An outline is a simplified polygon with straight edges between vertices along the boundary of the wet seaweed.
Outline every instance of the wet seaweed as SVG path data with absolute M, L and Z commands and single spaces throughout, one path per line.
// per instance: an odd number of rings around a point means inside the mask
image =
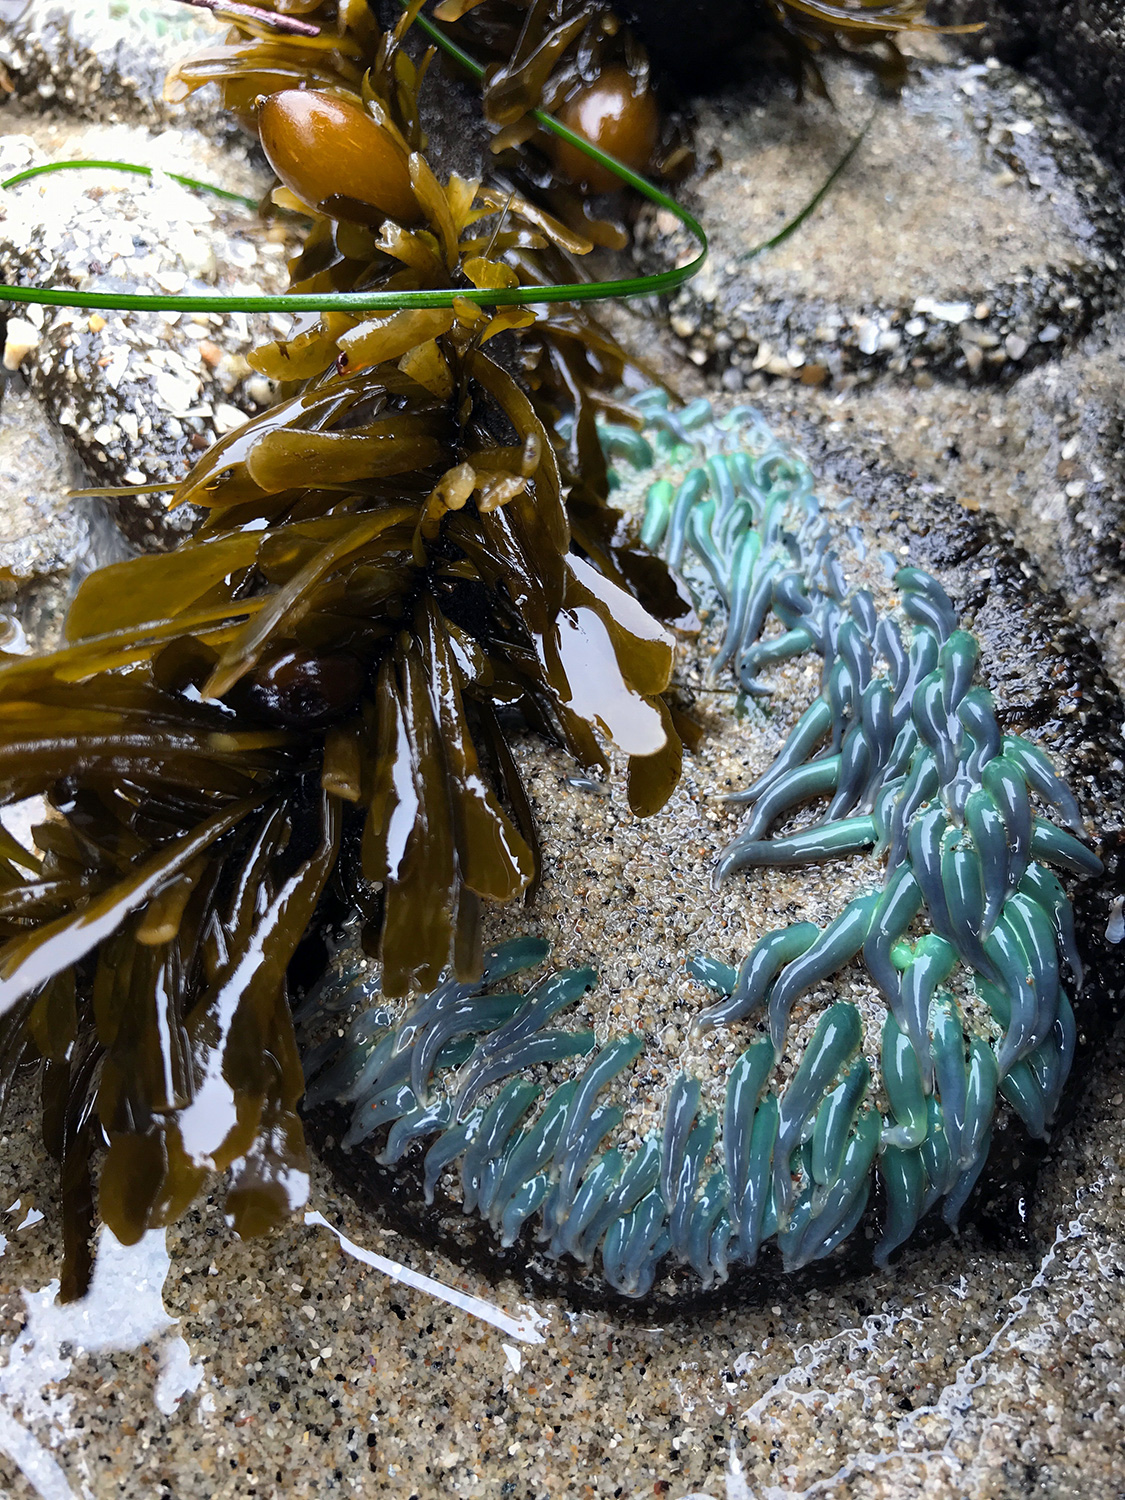
M 621 243 L 620 207 L 593 209 L 588 195 L 618 192 L 621 181 L 564 141 L 542 133 L 535 111 L 545 110 L 634 169 L 664 177 L 681 174 L 692 162 L 689 142 L 658 106 L 648 56 L 637 36 L 609 6 L 593 0 L 556 0 L 548 5 L 526 0 L 445 0 L 433 13 L 472 54 L 486 62 L 482 93 L 484 116 L 495 131 L 490 146 L 500 162 L 531 175 L 565 217 L 580 214 L 599 243 Z M 607 210 L 615 216 L 613 225 L 606 223 Z
M 902 88 L 908 64 L 896 42 L 901 33 L 925 28 L 922 22 L 927 0 L 890 0 L 884 4 L 851 5 L 844 0 L 765 0 L 764 8 L 774 40 L 799 84 L 819 94 L 826 91 L 819 64 L 824 55 L 844 56 L 871 66 L 883 84 L 892 89 Z
M 628 244 L 625 201 L 594 203 L 590 194 L 617 193 L 621 175 L 544 126 L 543 111 L 636 171 L 683 172 L 692 160 L 686 139 L 657 106 L 645 49 L 608 7 L 593 0 L 558 0 L 550 4 L 489 0 L 473 5 L 451 0 L 433 9 L 440 31 L 413 4 L 409 8 L 444 46 L 447 65 L 471 74 L 479 85 L 485 128 L 493 157 L 489 179 L 531 197 L 590 242 L 620 250 Z M 165 95 L 175 103 L 206 83 L 218 83 L 226 107 L 253 129 L 257 98 L 290 88 L 360 93 L 366 69 L 379 66 L 383 35 L 371 7 L 319 3 L 300 6 L 300 20 L 316 34 L 300 35 L 232 14 L 233 28 L 224 43 L 185 61 L 170 73 Z M 400 62 L 404 98 L 409 94 L 408 63 Z M 292 19 L 288 7 L 271 6 L 282 24 Z M 417 65 L 428 69 L 431 58 L 427 52 Z
M 925 0 L 889 0 L 885 3 L 869 3 L 865 0 L 697 0 L 691 8 L 691 23 L 685 24 L 684 8 L 673 0 L 637 0 L 623 7 L 651 52 L 657 72 L 692 88 L 709 88 L 745 78 L 751 70 L 781 71 L 791 77 L 799 92 L 828 95 L 823 65 L 826 58 L 844 58 L 873 72 L 885 89 L 897 93 L 905 80 L 909 63 L 898 41 L 906 33 L 977 31 L 978 25 L 932 26 L 925 21 Z
M 507 220 L 465 244 L 466 271 L 487 245 L 505 267 L 475 288 L 500 295 L 519 287 L 538 286 L 551 295 L 570 285 L 573 302 L 547 320 L 513 308 L 506 327 L 520 332 L 519 375 L 539 418 L 553 432 L 565 415 L 566 444 L 559 452 L 574 542 L 606 572 L 667 623 L 686 620 L 689 606 L 667 575 L 628 538 L 620 514 L 608 505 L 605 461 L 595 428 L 597 414 L 618 413 L 623 372 L 637 364 L 584 308 L 580 258 L 596 245 L 622 250 L 629 240 L 618 203 L 610 219 L 592 209 L 591 189 L 633 181 L 652 158 L 659 117 L 643 51 L 602 5 L 525 6 L 496 3 L 458 9 L 470 40 L 496 61 L 486 68 L 426 21 L 416 0 L 405 17 L 429 28 L 482 87 L 485 112 L 497 127 L 484 199 L 497 209 L 512 204 Z M 364 6 L 300 6 L 301 17 L 320 28 L 315 39 L 274 33 L 250 21 L 238 21 L 223 44 L 173 69 L 166 92 L 174 101 L 209 83 L 218 83 L 227 108 L 247 115 L 282 183 L 272 201 L 310 216 L 314 223 L 292 272 L 292 296 L 355 293 L 402 296 L 448 285 L 442 271 L 405 231 L 418 211 L 405 177 L 407 153 L 427 146 L 417 96 L 435 49 L 413 61 L 404 48 L 408 27 L 382 34 Z M 344 311 L 324 314 L 275 351 L 258 351 L 255 366 L 278 379 L 306 378 L 333 360 L 352 361 L 371 344 Z M 403 349 L 413 329 L 420 340 L 428 326 L 405 311 L 386 315 Z M 401 137 L 388 147 L 383 107 L 372 101 L 375 89 L 401 112 Z M 400 246 L 384 244 L 376 231 L 388 209 L 400 214 L 397 228 L 381 230 Z M 369 202 L 376 176 L 388 202 Z M 623 294 L 642 290 L 636 279 L 617 284 Z M 331 172 L 321 181 L 317 163 L 331 159 Z M 268 100 L 249 118 L 250 105 L 265 94 Z M 619 159 L 611 164 L 596 158 L 599 150 Z M 400 262 L 404 246 L 411 252 L 407 270 Z M 443 326 L 435 308 L 429 324 Z
M 67 617 L 65 646 L 46 656 L 0 660 L 4 805 L 43 799 L 29 848 L 5 833 L 0 851 L 0 989 L 5 1085 L 22 1060 L 39 1059 L 47 1145 L 61 1163 L 67 1294 L 80 1291 L 89 1269 L 94 1160 L 102 1148 L 96 1212 L 125 1243 L 181 1214 L 212 1171 L 230 1171 L 227 1209 L 239 1233 L 257 1233 L 291 1210 L 304 1188 L 305 1147 L 296 1105 L 304 1087 L 287 998 L 287 968 L 325 901 L 357 908 L 388 997 L 479 976 L 481 904 L 519 900 L 538 878 L 537 834 L 499 720 L 516 715 L 567 748 L 584 768 L 609 768 L 601 741 L 612 740 L 630 757 L 630 803 L 639 815 L 659 808 L 679 777 L 680 741 L 662 697 L 672 669 L 672 638 L 620 585 L 574 551 L 557 445 L 522 385 L 492 354 L 494 338 L 537 321 L 522 305 L 483 310 L 466 297 L 450 306 L 320 318 L 254 355 L 258 367 L 284 380 L 283 400 L 206 452 L 172 497 L 203 511 L 203 525 L 174 552 L 116 563 L 85 580 Z M 455 175 L 439 184 L 420 149 L 415 98 L 424 73 L 400 48 L 410 17 L 382 38 L 356 93 L 306 88 L 273 93 L 258 114 L 264 145 L 286 189 L 314 220 L 293 284 L 409 291 L 519 288 L 539 253 L 580 254 L 587 246 L 531 202 Z M 616 347 L 568 314 L 559 336 L 604 363 L 603 382 L 619 379 Z M 594 478 L 580 493 L 593 555 L 599 495 Z M 489 1087 L 508 1055 L 491 1060 L 473 1089 Z

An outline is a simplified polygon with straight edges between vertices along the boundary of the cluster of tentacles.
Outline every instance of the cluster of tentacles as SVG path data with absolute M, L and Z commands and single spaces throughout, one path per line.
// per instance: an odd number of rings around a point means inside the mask
M 978 650 L 935 578 L 912 568 L 896 573 L 897 603 L 880 613 L 868 589 L 849 591 L 806 465 L 777 442 L 753 410 L 739 409 L 718 420 L 704 399 L 676 412 L 658 390 L 636 399 L 647 429 L 603 428 L 609 455 L 660 474 L 647 491 L 644 535 L 677 566 L 701 566 L 727 610 L 727 628 L 713 671 L 731 665 L 746 693 L 767 693 L 763 670 L 809 650 L 823 657 L 822 689 L 767 772 L 732 801 L 753 804 L 750 822 L 721 858 L 715 879 L 751 865 L 799 865 L 868 850 L 881 860 L 877 888 L 852 900 L 824 930 L 805 922 L 765 934 L 738 971 L 701 957 L 688 968 L 723 998 L 697 1015 L 696 1028 L 751 1027 L 757 1035 L 730 1070 L 721 1122 L 703 1108 L 700 1080 L 681 1074 L 670 1091 L 662 1136 L 611 1141 L 626 1117 L 627 1071 L 645 1045 L 640 1035 L 614 1037 L 598 1050 L 593 1033 L 548 1029 L 548 1022 L 596 980 L 589 969 L 551 975 L 523 996 L 490 986 L 545 957 L 545 945 L 523 938 L 493 952 L 477 987 L 447 982 L 394 1019 L 385 1009 L 360 1010 L 343 1037 L 310 1056 L 310 1103 L 337 1098 L 353 1107 L 349 1146 L 383 1131 L 379 1161 L 394 1164 L 423 1139 L 426 1196 L 456 1166 L 456 1194 L 510 1245 L 530 1220 L 546 1254 L 594 1264 L 617 1291 L 644 1295 L 663 1265 L 691 1265 L 705 1284 L 755 1262 L 763 1243 L 774 1238 L 787 1270 L 829 1255 L 862 1219 L 877 1171 L 887 1205 L 875 1256 L 883 1262 L 936 1202 L 954 1225 L 987 1157 L 998 1091 L 1036 1136 L 1046 1135 L 1074 1054 L 1075 1024 L 1062 973 L 1082 985 L 1069 899 L 1050 867 L 1088 876 L 1102 867 L 1082 842 L 1033 810 L 1033 797 L 1081 831 L 1079 808 L 1045 755 L 1027 740 L 999 733 L 989 692 L 973 682 Z M 857 1005 L 840 999 L 826 1008 L 789 1077 L 780 1067 L 795 1003 L 857 959 L 887 1006 L 880 1036 L 871 1036 Z M 592 1053 L 591 1062 L 572 1080 L 548 1092 L 527 1073 Z M 769 834 L 800 803 L 828 797 L 826 812 L 796 833 Z M 335 1007 L 361 999 L 359 975 L 330 994 Z

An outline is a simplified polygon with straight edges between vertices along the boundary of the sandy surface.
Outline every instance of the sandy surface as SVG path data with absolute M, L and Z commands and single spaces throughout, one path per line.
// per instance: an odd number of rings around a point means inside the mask
M 985 149 L 971 124 L 965 93 L 945 89 L 940 79 L 916 87 L 906 108 L 880 104 L 862 79 L 834 73 L 835 109 L 803 107 L 770 99 L 749 108 L 720 109 L 706 118 L 704 147 L 717 153 L 720 164 L 705 183 L 706 197 L 724 204 L 721 218 L 708 222 L 715 266 L 736 265 L 749 246 L 748 227 L 763 241 L 779 231 L 795 209 L 812 197 L 840 157 L 842 145 L 867 125 L 867 133 L 852 183 L 826 213 L 813 216 L 799 234 L 778 247 L 765 262 L 745 264 L 745 294 L 847 300 L 858 305 L 888 299 L 909 304 L 922 295 L 954 301 L 957 292 L 1000 283 L 1028 266 L 1073 257 L 1081 212 L 1065 190 L 1052 215 L 1043 214 L 1030 193 L 1018 191 L 1018 179 Z M 838 253 L 844 243 L 863 250 L 846 262 Z M 786 199 L 778 204 L 777 183 L 785 182 Z M 954 182 L 955 192 L 937 189 Z
M 457 1267 L 367 1222 L 323 1180 L 314 1181 L 314 1205 L 365 1247 L 483 1297 L 525 1322 L 521 1337 L 394 1282 L 343 1252 L 327 1228 L 298 1226 L 266 1243 L 235 1242 L 212 1202 L 167 1237 L 172 1267 L 157 1246 L 134 1252 L 108 1298 L 113 1326 L 144 1297 L 144 1277 L 158 1285 L 174 1327 L 152 1327 L 140 1351 L 73 1353 L 85 1333 L 80 1309 L 48 1323 L 52 1255 L 59 1243 L 52 1217 L 18 1230 L 28 1200 L 6 1218 L 5 1284 L 4 1323 L 15 1349 L 0 1379 L 5 1417 L 38 1444 L 22 1456 L 42 1495 L 75 1495 L 300 1496 L 332 1490 L 409 1496 L 710 1495 L 752 1495 L 1111 1496 L 1121 1495 L 1122 1197 L 1125 1187 L 1125 1132 L 1121 1130 L 1122 1060 L 1109 1057 L 1014 1246 L 971 1240 L 906 1254 L 892 1272 L 768 1306 L 660 1328 L 530 1301 L 517 1287 L 470 1281 Z M 0 1458 L 0 1476 L 13 1500 L 37 1493 L 32 1482 Z M 13 1169 L 24 1140 L 5 1138 L 5 1177 L 28 1181 Z

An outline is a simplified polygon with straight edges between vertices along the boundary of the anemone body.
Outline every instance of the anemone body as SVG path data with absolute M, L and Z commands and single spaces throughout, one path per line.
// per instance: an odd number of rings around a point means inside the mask
M 823 930 L 808 922 L 766 934 L 738 970 L 700 957 L 688 969 L 720 997 L 697 1015 L 697 1030 L 731 1026 L 747 1045 L 730 1071 L 720 1119 L 703 1108 L 701 1082 L 685 1072 L 672 1083 L 662 1129 L 641 1140 L 615 1137 L 623 1111 L 599 1098 L 643 1053 L 639 1037 L 613 1037 L 595 1052 L 590 1034 L 545 1027 L 559 1012 L 543 1003 L 544 985 L 506 999 L 495 1031 L 489 993 L 457 994 L 461 1046 L 443 1056 L 424 1038 L 448 991 L 435 991 L 383 1033 L 383 1067 L 357 1097 L 314 1084 L 314 1098 L 347 1097 L 356 1137 L 413 1057 L 405 1127 L 379 1159 L 397 1163 L 409 1142 L 428 1136 L 427 1193 L 450 1171 L 465 1209 L 485 1218 L 503 1246 L 519 1237 L 599 1271 L 618 1293 L 644 1297 L 664 1269 L 686 1268 L 706 1286 L 754 1263 L 771 1240 L 789 1271 L 831 1254 L 862 1222 L 878 1175 L 884 1208 L 874 1255 L 882 1264 L 936 1204 L 954 1226 L 986 1160 L 998 1098 L 1006 1100 L 1032 1135 L 1046 1136 L 1073 1058 L 1076 1025 L 1064 981 L 1080 986 L 1068 899 L 1049 867 L 1097 873 L 1072 796 L 1041 750 L 998 729 L 989 693 L 975 682 L 979 648 L 935 578 L 914 568 L 898 571 L 894 604 L 880 611 L 867 591 L 848 588 L 809 469 L 746 407 L 717 420 L 705 400 L 675 411 L 662 391 L 636 397 L 645 432 L 602 429 L 607 452 L 653 474 L 643 525 L 652 546 L 700 569 L 728 609 L 727 637 L 715 663 L 753 693 L 768 644 L 772 661 L 814 653 L 822 658 L 822 687 L 771 768 L 735 800 L 751 807 L 747 826 L 717 861 L 718 884 L 745 868 L 872 852 L 872 889 L 852 900 Z M 868 1037 L 857 1006 L 841 998 L 828 1005 L 793 1068 L 781 1068 L 793 1004 L 853 962 L 861 963 L 887 1008 L 881 1035 Z M 508 1093 L 569 1053 L 591 1061 L 552 1094 Z M 823 810 L 799 835 L 772 835 L 792 806 L 813 798 Z M 467 1113 L 466 1082 L 487 1075 L 499 1089 L 491 1106 Z M 557 975 L 556 997 L 577 993 L 593 980 L 587 970 Z M 1072 833 L 1030 812 L 1032 791 L 1064 816 Z M 441 1129 L 427 1109 L 445 1091 L 451 1101 Z M 516 940 L 503 961 L 543 957 Z M 955 996 L 967 985 L 979 1001 L 971 1017 Z

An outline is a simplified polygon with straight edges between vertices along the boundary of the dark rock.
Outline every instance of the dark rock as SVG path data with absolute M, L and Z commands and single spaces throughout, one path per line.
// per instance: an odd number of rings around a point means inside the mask
M 1119 0 L 1040 0 L 1032 5 L 1026 0 L 934 0 L 932 18 L 942 22 L 985 21 L 985 30 L 964 42 L 977 55 L 998 57 L 1053 84 L 1118 169 L 1125 170 L 1125 113 L 1120 105 L 1125 93 L 1125 14 Z
M 795 102 L 783 93 L 730 92 L 696 107 L 699 159 L 713 162 L 684 188 L 711 241 L 711 263 L 670 300 L 670 324 L 692 362 L 736 391 L 770 376 L 812 384 L 869 382 L 881 372 L 926 383 L 935 377 L 1003 382 L 1056 357 L 1094 327 L 1118 294 L 1122 207 L 1110 174 L 1042 90 L 994 62 L 958 68 L 930 67 L 910 79 L 900 102 L 881 106 L 843 66 L 825 66 L 835 103 Z M 688 235 L 668 212 L 644 210 L 636 231 L 645 270 L 680 262 L 689 250 Z M 869 119 L 868 134 L 826 199 L 786 242 L 760 256 L 753 252 L 812 198 Z

